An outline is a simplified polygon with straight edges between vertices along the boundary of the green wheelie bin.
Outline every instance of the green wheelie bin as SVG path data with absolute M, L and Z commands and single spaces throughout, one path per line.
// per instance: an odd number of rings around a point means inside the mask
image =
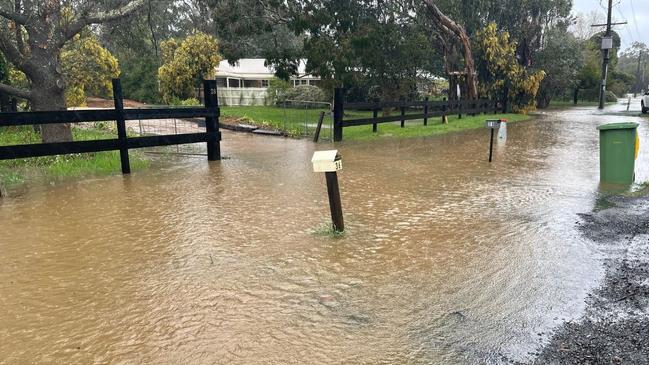
M 630 184 L 634 182 L 635 178 L 634 168 L 639 146 L 639 140 L 637 132 L 638 123 L 614 123 L 597 126 L 600 134 L 600 180 L 602 183 L 619 184 Z

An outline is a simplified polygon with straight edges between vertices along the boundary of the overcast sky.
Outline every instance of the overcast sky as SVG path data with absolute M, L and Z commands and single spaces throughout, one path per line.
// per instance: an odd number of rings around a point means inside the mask
M 613 28 L 620 34 L 622 40 L 622 49 L 628 47 L 632 42 L 637 41 L 643 42 L 649 45 L 649 14 L 649 0 L 613 0 L 614 7 L 613 10 L 613 19 L 615 22 L 624 21 L 628 21 L 628 25 L 620 25 Z M 573 12 L 589 13 L 594 10 L 601 13 L 605 23 L 605 19 L 606 12 L 605 8 L 608 4 L 608 0 L 573 0 L 574 4 L 573 8 Z

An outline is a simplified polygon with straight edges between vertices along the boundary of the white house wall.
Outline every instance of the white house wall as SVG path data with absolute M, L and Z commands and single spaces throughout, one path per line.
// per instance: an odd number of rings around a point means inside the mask
M 267 93 L 267 88 L 219 88 L 218 93 L 219 105 L 224 106 L 251 106 L 255 105 L 260 106 L 266 105 Z

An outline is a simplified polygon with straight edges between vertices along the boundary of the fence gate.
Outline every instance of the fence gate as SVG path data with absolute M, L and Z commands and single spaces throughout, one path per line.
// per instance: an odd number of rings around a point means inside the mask
M 288 131 L 292 135 L 306 137 L 313 137 L 322 113 L 324 113 L 324 117 L 322 125 L 322 129 L 320 135 L 320 140 L 333 140 L 333 128 L 332 107 L 331 103 L 310 101 L 286 100 L 281 104 L 283 115 L 283 129 Z
M 136 120 L 127 122 L 127 128 L 130 135 L 146 136 L 165 135 L 177 135 L 189 133 L 198 133 L 205 130 L 205 120 L 190 118 L 171 118 L 172 119 Z M 167 146 L 159 146 L 143 149 L 143 152 L 150 154 L 167 155 L 200 156 L 205 156 L 207 152 L 205 143 L 192 143 L 188 144 Z

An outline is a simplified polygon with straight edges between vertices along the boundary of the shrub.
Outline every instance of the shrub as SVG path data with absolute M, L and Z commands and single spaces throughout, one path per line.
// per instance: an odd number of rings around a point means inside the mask
M 201 103 L 198 99 L 194 98 L 190 98 L 182 100 L 176 97 L 171 97 L 169 100 L 168 104 L 170 105 L 177 106 L 199 106 L 202 104 Z
M 283 80 L 274 78 L 269 81 L 269 85 L 267 89 L 267 100 L 269 104 L 279 104 L 286 100 L 284 96 L 285 94 L 291 87 L 288 81 Z
M 606 93 L 606 102 L 617 102 L 618 100 L 618 98 L 614 92 L 610 90 L 607 90 Z
M 307 85 L 300 85 L 295 87 L 288 90 L 285 94 L 285 100 L 303 101 L 326 102 L 327 98 L 324 92 L 319 88 L 315 86 Z

